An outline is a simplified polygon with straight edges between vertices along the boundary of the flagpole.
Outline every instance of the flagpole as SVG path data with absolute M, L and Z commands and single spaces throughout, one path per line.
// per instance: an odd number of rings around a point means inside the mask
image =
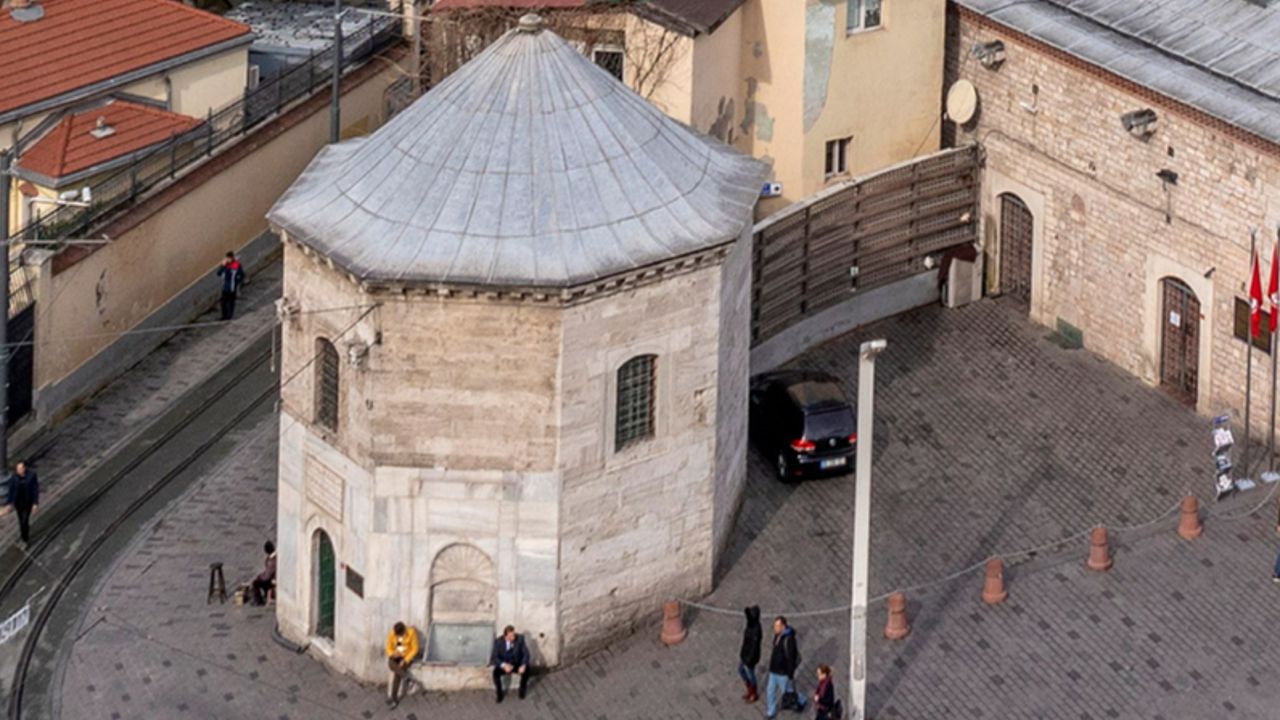
M 1245 479 L 1250 477 L 1250 424 L 1251 402 L 1252 354 L 1252 350 L 1254 337 L 1252 316 L 1255 309 L 1251 306 L 1251 322 L 1246 345 L 1246 383 L 1244 429 L 1244 445 L 1242 463 Z M 1257 273 L 1256 238 L 1256 228 L 1251 228 L 1250 277 L 1250 290 L 1252 303 L 1252 282 Z
M 1269 319 L 1272 380 L 1269 434 L 1268 439 L 1268 472 L 1274 473 L 1275 467 L 1275 431 L 1276 427 L 1277 373 L 1276 340 L 1277 318 L 1277 294 L 1280 290 L 1280 274 L 1280 264 L 1280 224 L 1277 228 L 1277 239 L 1273 254 L 1272 265 L 1268 289 L 1269 298 L 1271 305 Z

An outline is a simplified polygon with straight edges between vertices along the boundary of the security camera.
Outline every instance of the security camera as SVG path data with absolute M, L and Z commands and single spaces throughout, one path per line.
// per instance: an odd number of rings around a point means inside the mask
M 1156 131 L 1157 117 L 1156 112 L 1150 108 L 1125 113 L 1121 117 L 1122 127 L 1133 136 L 1143 139 L 1151 136 Z
M 999 40 L 995 40 L 983 43 L 976 43 L 971 50 L 971 56 L 976 59 L 985 67 L 989 69 L 996 69 L 1005 59 L 1005 47 L 1003 42 Z

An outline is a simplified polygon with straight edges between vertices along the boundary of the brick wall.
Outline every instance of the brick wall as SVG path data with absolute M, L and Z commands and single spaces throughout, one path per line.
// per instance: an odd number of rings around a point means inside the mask
M 947 84 L 965 77 L 979 90 L 979 115 L 967 126 L 948 129 L 959 143 L 980 142 L 986 153 L 983 222 L 988 265 L 999 259 L 998 195 L 1003 189 L 1017 191 L 1039 216 L 1036 239 L 1040 260 L 1035 269 L 1032 318 L 1051 327 L 1060 319 L 1083 330 L 1085 346 L 1153 385 L 1160 382 L 1160 332 L 1165 319 L 1157 292 L 1162 277 L 1176 276 L 1195 290 L 1202 307 L 1198 409 L 1203 413 L 1235 412 L 1243 417 L 1246 345 L 1232 337 L 1234 298 L 1244 297 L 1249 257 L 1249 226 L 1261 226 L 1259 249 L 1269 264 L 1280 212 L 1280 148 L 1232 128 L 1193 109 L 1139 87 L 953 5 L 948 24 Z M 1254 355 L 1254 430 L 1265 431 L 1270 377 L 1268 357 L 1259 352 Z M 1121 114 L 1151 106 L 1159 114 L 1158 131 L 1146 141 L 1134 138 L 1121 127 Z M 968 54 L 974 44 L 996 39 L 1005 42 L 1007 60 L 996 70 L 985 68 Z M 1178 173 L 1177 185 L 1166 188 L 1156 173 L 1166 169 Z M 989 272 L 990 286 L 998 286 L 998 276 Z

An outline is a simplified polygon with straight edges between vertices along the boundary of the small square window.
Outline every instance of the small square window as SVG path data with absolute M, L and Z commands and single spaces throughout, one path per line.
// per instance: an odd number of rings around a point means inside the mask
M 824 173 L 827 179 L 848 173 L 847 156 L 851 138 L 842 138 L 826 142 L 826 153 Z
M 847 0 L 847 32 L 871 29 L 881 26 L 881 12 L 882 0 Z
M 620 81 L 623 81 L 625 63 L 624 54 L 621 48 L 613 47 L 595 47 L 592 56 L 595 63 L 604 69 Z

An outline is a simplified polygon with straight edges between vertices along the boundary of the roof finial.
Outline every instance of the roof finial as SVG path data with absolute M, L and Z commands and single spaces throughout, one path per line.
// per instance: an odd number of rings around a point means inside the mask
M 540 15 L 532 12 L 521 17 L 518 23 L 518 30 L 523 33 L 528 33 L 532 34 L 540 32 L 543 28 L 543 20 Z

